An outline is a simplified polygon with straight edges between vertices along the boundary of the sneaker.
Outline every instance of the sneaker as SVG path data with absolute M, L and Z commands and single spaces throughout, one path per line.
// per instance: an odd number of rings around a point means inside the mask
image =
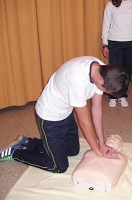
M 22 145 L 26 144 L 28 140 L 27 139 L 25 136 L 19 136 L 18 139 L 17 138 L 14 142 L 4 149 L 0 151 L 0 162 L 5 161 L 12 161 L 13 159 L 13 154 L 16 149 L 22 149 Z
M 110 107 L 116 107 L 116 99 L 110 99 L 109 106 Z
M 122 107 L 128 107 L 129 104 L 128 103 L 125 97 L 121 97 L 123 98 L 119 98 L 118 100 Z

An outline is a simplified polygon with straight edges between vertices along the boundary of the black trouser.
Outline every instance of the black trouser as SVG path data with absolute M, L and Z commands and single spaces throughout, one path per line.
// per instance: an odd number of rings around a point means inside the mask
M 118 65 L 123 67 L 128 73 L 129 77 L 129 79 L 131 79 L 132 71 L 132 41 L 120 42 L 114 41 L 110 41 L 109 39 L 108 43 L 109 53 L 109 63 L 112 64 Z M 127 98 L 127 94 L 124 94 L 120 97 L 124 97 Z M 111 94 L 110 96 L 109 94 L 110 98 L 114 98 Z
M 66 171 L 68 167 L 68 156 L 74 156 L 78 154 L 79 152 L 79 147 L 78 128 L 72 112 L 70 116 L 65 119 L 61 121 L 48 121 L 41 119 L 38 115 L 37 117 L 37 121 L 38 125 L 41 135 L 41 139 L 33 138 L 28 138 L 28 142 L 26 146 L 27 150 L 16 150 L 13 155 L 13 159 L 29 165 L 32 166 L 56 173 L 60 173 Z

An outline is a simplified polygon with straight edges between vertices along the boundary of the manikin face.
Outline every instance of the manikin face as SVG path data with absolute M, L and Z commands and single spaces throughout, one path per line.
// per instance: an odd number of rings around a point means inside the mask
M 111 134 L 106 140 L 106 145 L 110 146 L 116 151 L 120 152 L 122 148 L 123 143 L 122 139 L 119 135 L 115 134 Z

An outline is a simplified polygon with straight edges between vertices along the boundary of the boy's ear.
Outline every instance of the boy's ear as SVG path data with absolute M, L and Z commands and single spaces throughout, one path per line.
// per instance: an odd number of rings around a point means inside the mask
M 100 76 L 98 80 L 101 85 L 105 84 L 104 83 L 104 79 Z

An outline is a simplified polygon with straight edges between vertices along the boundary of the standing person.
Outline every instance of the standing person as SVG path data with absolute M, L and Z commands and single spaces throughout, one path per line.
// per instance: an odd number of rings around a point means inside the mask
M 68 156 L 76 156 L 79 152 L 79 146 L 78 127 L 74 118 L 73 109 L 74 109 L 77 115 L 78 121 L 88 143 L 98 156 L 103 156 L 107 158 L 118 158 L 117 154 L 113 150 L 113 149 L 105 144 L 104 139 L 102 116 L 102 95 L 104 91 L 118 97 L 126 91 L 129 81 L 127 72 L 122 67 L 105 65 L 97 58 L 89 56 L 82 56 L 70 60 L 63 64 L 51 77 L 48 83 L 37 101 L 35 108 L 36 110 L 37 121 L 41 136 L 41 139 L 33 138 L 26 138 L 23 136 L 6 148 L 0 152 L 0 161 L 11 160 L 13 159 L 17 161 L 49 171 L 56 173 L 61 173 L 66 171 L 68 167 Z M 90 111 L 88 110 L 87 101 L 92 98 L 92 107 L 91 109 L 94 128 L 90 119 Z
M 108 58 L 109 56 L 109 63 L 111 64 L 115 64 L 121 66 L 127 70 L 129 77 L 129 79 L 131 79 L 132 71 L 132 0 L 110 0 L 106 5 L 104 12 L 103 22 L 102 31 L 102 37 L 103 53 L 104 57 Z M 128 98 L 128 96 L 125 92 L 118 100 L 122 107 L 128 107 L 127 96 Z M 109 95 L 110 100 L 109 105 L 111 107 L 116 107 L 116 98 L 111 95 Z

